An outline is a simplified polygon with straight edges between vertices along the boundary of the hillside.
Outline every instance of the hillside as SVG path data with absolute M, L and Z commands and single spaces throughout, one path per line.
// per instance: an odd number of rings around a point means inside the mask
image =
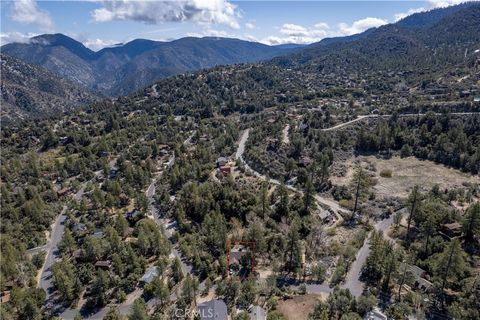
M 416 27 L 402 27 L 408 19 L 376 29 L 372 29 L 354 37 L 325 40 L 289 55 L 275 58 L 265 63 L 225 66 L 200 71 L 192 75 L 180 75 L 159 81 L 156 87 L 163 94 L 153 95 L 149 87 L 131 96 L 145 108 L 167 107 L 176 114 L 204 115 L 211 114 L 210 109 L 226 114 L 234 112 L 249 113 L 280 105 L 290 108 L 297 106 L 312 108 L 326 107 L 352 114 L 352 106 L 356 107 L 353 112 L 405 110 L 451 109 L 466 110 L 470 107 L 475 97 L 480 96 L 478 85 L 480 78 L 480 5 L 460 6 L 460 10 L 445 9 L 451 14 L 441 14 L 436 10 L 415 15 L 412 19 L 426 23 L 415 22 Z
M 44 68 L 29 64 L 15 58 L 2 54 L 1 57 L 1 88 L 2 94 L 1 99 L 2 111 L 1 115 L 2 121 L 26 116 L 37 117 L 43 117 L 55 113 L 73 110 L 78 107 L 92 102 L 98 99 L 97 96 L 77 84 L 72 83 L 55 75 Z
M 416 75 L 425 72 L 431 73 L 444 70 L 464 61 L 467 54 L 479 49 L 480 39 L 480 6 L 477 2 L 457 6 L 429 11 L 412 15 L 396 23 L 383 26 L 373 30 L 368 30 L 362 34 L 344 41 L 333 41 L 326 39 L 288 56 L 276 58 L 272 61 L 278 65 L 291 68 L 296 66 L 304 71 L 312 71 L 325 73 L 338 72 L 342 70 L 349 73 L 377 71 L 397 71 L 406 72 Z
M 28 44 L 13 43 L 2 46 L 2 52 L 28 62 L 42 66 L 72 81 L 77 82 L 94 90 L 110 95 L 121 95 L 130 93 L 156 80 L 180 73 L 221 65 L 260 61 L 291 52 L 292 48 L 269 46 L 263 44 L 234 39 L 208 37 L 202 38 L 189 37 L 169 42 L 163 42 L 139 39 L 112 48 L 108 48 L 95 52 L 87 48 L 80 43 L 62 34 L 51 34 L 34 37 Z

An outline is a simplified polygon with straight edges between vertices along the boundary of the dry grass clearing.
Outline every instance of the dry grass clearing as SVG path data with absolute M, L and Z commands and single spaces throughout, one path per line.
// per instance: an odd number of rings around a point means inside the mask
M 321 301 L 321 297 L 317 295 L 309 294 L 305 295 L 296 296 L 290 299 L 278 301 L 277 309 L 290 320 L 304 320 L 308 319 L 309 312 L 310 314 L 318 302 Z
M 441 189 L 450 189 L 456 187 L 462 187 L 463 183 L 480 184 L 480 177 L 471 175 L 430 161 L 425 161 L 412 157 L 405 158 L 395 157 L 388 159 L 384 159 L 373 156 L 360 156 L 348 160 L 345 164 L 346 168 L 346 175 L 342 177 L 332 176 L 332 182 L 337 185 L 347 185 L 351 179 L 354 169 L 357 164 L 361 164 L 364 168 L 369 169 L 370 173 L 375 176 L 377 183 L 374 188 L 378 197 L 407 197 L 414 185 L 418 184 L 424 189 L 430 189 L 436 184 L 440 185 Z M 379 173 L 391 172 L 391 177 Z

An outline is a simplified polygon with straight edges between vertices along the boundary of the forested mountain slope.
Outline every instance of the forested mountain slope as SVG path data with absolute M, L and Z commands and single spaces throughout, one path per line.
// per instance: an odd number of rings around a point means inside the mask
M 480 4 L 474 3 L 448 8 L 438 9 L 422 13 L 418 13 L 396 23 L 383 26 L 376 29 L 355 41 L 343 42 L 335 42 L 326 46 L 321 43 L 312 45 L 305 49 L 287 56 L 274 59 L 274 63 L 287 67 L 300 67 L 305 71 L 336 72 L 343 70 L 350 72 L 362 72 L 372 70 L 395 71 L 402 71 L 416 74 L 441 70 L 452 66 L 463 61 L 468 54 L 480 48 Z
M 82 105 L 88 104 L 100 98 L 81 86 L 61 78 L 45 69 L 41 67 L 29 64 L 15 58 L 1 54 L 1 90 L 2 120 L 7 120 L 26 116 L 39 117 L 43 117 L 59 112 L 70 111 Z

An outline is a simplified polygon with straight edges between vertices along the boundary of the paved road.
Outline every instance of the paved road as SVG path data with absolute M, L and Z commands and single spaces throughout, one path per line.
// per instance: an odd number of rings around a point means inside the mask
M 65 227 L 66 215 L 67 206 L 63 206 L 61 213 L 57 217 L 52 228 L 50 240 L 45 247 L 47 253 L 45 261 L 43 266 L 40 270 L 40 280 L 38 284 L 39 287 L 45 290 L 46 294 L 46 305 L 56 308 L 61 307 L 54 301 L 53 290 L 53 282 L 51 268 L 58 258 L 58 246 L 62 238 Z M 83 183 L 80 188 L 72 197 L 75 201 L 80 201 L 83 197 L 86 186 L 93 179 Z M 101 171 L 95 172 L 95 177 L 100 175 Z M 76 313 L 72 315 L 72 320 Z M 70 318 L 61 318 L 65 320 Z
M 370 115 L 361 115 L 354 119 L 350 121 L 336 125 L 332 127 L 322 129 L 322 131 L 333 131 L 348 126 L 352 124 L 360 121 L 367 118 L 388 118 L 392 116 L 392 114 L 382 115 L 372 114 Z M 399 114 L 396 116 L 401 117 L 411 117 L 424 116 L 427 114 L 425 113 L 410 113 L 406 114 Z M 480 113 L 480 112 L 457 112 L 453 113 L 449 113 L 452 115 L 479 115 Z M 437 116 L 444 115 L 443 113 L 435 113 L 433 114 Z
M 357 253 L 355 260 L 350 267 L 342 287 L 350 290 L 350 291 L 355 297 L 359 297 L 362 293 L 364 289 L 364 283 L 360 281 L 361 272 L 363 267 L 370 252 L 370 239 L 372 232 L 370 232 L 365 240 L 363 245 Z M 384 237 L 388 240 L 392 240 L 389 236 L 385 234 L 385 231 L 388 230 L 393 223 L 395 213 L 390 215 L 390 217 L 381 220 L 374 225 L 375 229 L 384 233 Z M 396 212 L 400 212 L 404 213 L 403 209 Z
M 184 145 L 188 145 L 191 144 L 191 140 L 192 140 L 196 132 L 196 130 L 194 130 L 186 139 L 183 143 Z
M 155 177 L 150 185 L 147 189 L 146 193 L 148 198 L 151 205 L 150 208 L 151 212 L 150 212 L 154 220 L 164 233 L 166 237 L 170 239 L 177 230 L 177 223 L 172 219 L 168 219 L 163 216 L 158 209 L 154 197 L 156 189 L 155 186 L 156 183 L 161 176 L 161 173 Z M 172 251 L 170 255 L 172 257 L 176 257 L 180 259 L 181 263 L 182 270 L 184 274 L 191 273 L 192 271 L 192 266 L 188 264 L 183 261 L 181 252 L 179 250 L 178 245 L 172 245 Z
M 350 125 L 363 119 L 373 117 L 377 117 L 377 115 L 361 115 L 363 116 L 358 116 L 356 119 L 343 123 L 327 128 L 321 130 L 323 131 L 331 131 L 339 129 Z
M 290 142 L 289 136 L 290 124 L 288 123 L 282 131 L 282 143 L 287 144 L 291 143 Z
M 46 301 L 51 303 L 52 297 L 53 299 L 51 290 L 52 284 L 52 276 L 51 267 L 55 262 L 58 255 L 58 245 L 62 238 L 65 227 L 66 214 L 67 206 L 64 205 L 61 212 L 57 217 L 54 222 L 51 234 L 50 241 L 47 243 L 46 248 L 47 253 L 45 261 L 40 271 L 40 280 L 38 284 L 39 287 L 45 290 L 46 294 Z
M 370 232 L 363 245 L 357 253 L 355 261 L 352 264 L 348 273 L 344 285 L 341 287 L 348 288 L 354 296 L 360 296 L 363 291 L 364 285 L 360 280 L 361 271 L 364 264 L 369 253 L 369 242 L 368 240 L 371 234 Z M 241 136 L 235 157 L 243 162 L 247 171 L 249 171 L 254 175 L 271 183 L 279 185 L 279 181 L 275 179 L 270 179 L 254 170 L 247 164 L 243 158 L 243 154 L 245 149 L 245 145 L 249 134 L 249 129 L 246 129 Z M 337 202 L 331 199 L 325 198 L 317 194 L 315 198 L 318 202 L 327 206 L 339 216 L 339 213 L 350 214 L 347 210 L 341 208 Z M 374 226 L 376 230 L 385 231 L 392 225 L 394 214 L 391 215 L 391 216 L 380 221 Z M 307 285 L 307 292 L 312 293 L 326 293 L 331 292 L 331 289 L 324 285 L 314 285 Z M 290 190 L 302 194 L 302 191 L 292 186 L 287 186 Z
M 238 147 L 235 155 L 235 159 L 239 159 L 243 163 L 246 170 L 255 176 L 261 179 L 277 185 L 281 185 L 280 181 L 276 179 L 270 178 L 252 169 L 244 159 L 243 156 L 245 149 L 245 145 L 248 139 L 250 129 L 243 130 L 243 132 L 241 137 L 239 141 Z M 341 214 L 349 214 L 348 210 L 342 208 L 337 202 L 332 199 L 326 198 L 316 193 L 315 198 L 317 202 L 326 206 L 330 208 L 334 213 L 337 217 L 337 222 L 343 219 Z M 293 186 L 289 185 L 285 185 L 286 188 L 296 193 L 303 194 L 303 191 L 298 189 Z

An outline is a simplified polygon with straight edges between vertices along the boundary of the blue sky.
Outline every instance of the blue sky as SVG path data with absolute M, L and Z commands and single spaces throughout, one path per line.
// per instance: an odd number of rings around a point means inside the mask
M 270 44 L 293 43 L 312 43 L 327 37 L 347 35 L 361 32 L 368 28 L 394 22 L 400 18 L 412 13 L 462 2 L 458 0 L 392 1 L 240 1 L 214 0 L 154 1 L 123 0 L 109 1 L 45 1 L 25 0 L 7 1 L 1 0 L 1 43 L 28 41 L 29 37 L 44 33 L 60 32 L 75 38 L 94 50 L 139 38 L 159 40 L 170 40 L 188 36 L 214 36 L 233 37 Z

